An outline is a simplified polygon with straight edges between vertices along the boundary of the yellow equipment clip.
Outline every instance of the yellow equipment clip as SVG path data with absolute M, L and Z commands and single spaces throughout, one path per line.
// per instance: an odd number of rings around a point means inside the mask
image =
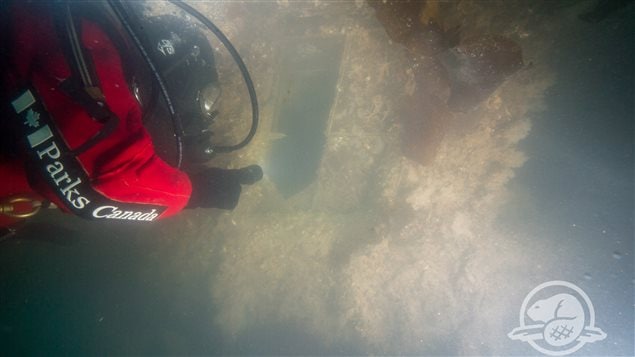
M 28 218 L 33 216 L 38 213 L 42 206 L 42 202 L 27 197 L 21 196 L 13 196 L 7 200 L 0 203 L 0 213 L 14 218 Z M 17 203 L 30 203 L 31 209 L 24 212 L 17 212 L 16 207 Z

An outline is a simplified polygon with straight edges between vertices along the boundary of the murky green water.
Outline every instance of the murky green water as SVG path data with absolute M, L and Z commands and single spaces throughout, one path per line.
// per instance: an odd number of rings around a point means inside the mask
M 253 75 L 262 107 L 261 130 L 247 150 L 214 160 L 215 165 L 236 167 L 260 161 L 265 168 L 265 180 L 244 190 L 239 206 L 232 212 L 198 209 L 146 227 L 88 222 L 53 211 L 41 215 L 15 238 L 0 243 L 0 354 L 279 355 L 379 355 L 536 355 L 528 344 L 506 337 L 518 324 L 519 309 L 526 294 L 543 281 L 567 280 L 581 287 L 594 303 L 597 325 L 608 334 L 605 340 L 585 345 L 576 355 L 627 355 L 633 352 L 633 20 L 633 3 L 597 24 L 578 19 L 594 2 L 535 3 L 462 1 L 439 10 L 449 28 L 460 23 L 464 36 L 492 33 L 511 38 L 522 47 L 525 67 L 509 77 L 486 100 L 465 113 L 445 109 L 449 87 L 428 54 L 416 62 L 404 45 L 393 41 L 366 2 L 276 2 L 246 3 L 194 2 L 232 39 Z M 244 123 L 251 113 L 240 80 L 227 57 L 218 52 L 225 124 Z M 404 127 L 424 128 L 425 142 L 410 141 L 412 149 L 424 151 L 425 165 L 404 156 Z M 421 108 L 424 124 L 412 126 L 406 106 Z M 225 135 L 241 137 L 244 127 L 237 125 Z

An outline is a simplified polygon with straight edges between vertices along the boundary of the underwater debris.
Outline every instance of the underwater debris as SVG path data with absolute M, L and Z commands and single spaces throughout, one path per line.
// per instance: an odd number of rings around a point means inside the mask
M 410 61 L 408 65 L 414 77 L 415 87 L 412 93 L 403 102 L 397 116 L 402 127 L 402 153 L 407 157 L 423 165 L 430 164 L 435 157 L 439 145 L 454 117 L 453 112 L 465 112 L 475 108 L 492 94 L 503 82 L 509 76 L 523 66 L 522 51 L 519 45 L 504 37 L 496 35 L 471 36 L 459 41 L 459 27 L 445 30 L 439 1 L 384 1 L 368 0 L 369 5 L 375 9 L 375 15 L 381 23 L 390 39 L 405 46 Z
M 435 95 L 425 95 L 417 96 L 415 95 L 406 100 L 401 109 L 401 122 L 403 129 L 401 140 L 401 145 L 402 153 L 410 159 L 424 165 L 430 164 L 434 160 L 438 148 L 444 136 L 448 122 L 452 119 L 452 115 L 448 110 L 446 105 Z
M 472 37 L 462 41 L 460 45 L 445 52 L 439 58 L 449 73 L 451 84 L 451 93 L 448 104 L 452 110 L 467 111 L 474 108 L 493 93 L 505 79 L 523 66 L 522 50 L 518 44 L 504 37 L 495 35 L 479 37 Z
M 458 42 L 458 28 L 445 29 L 441 18 L 439 5 L 439 1 L 394 1 L 368 0 L 368 4 L 375 9 L 375 15 L 383 26 L 387 34 L 392 41 L 403 44 L 411 53 L 433 55 L 445 49 L 455 46 Z

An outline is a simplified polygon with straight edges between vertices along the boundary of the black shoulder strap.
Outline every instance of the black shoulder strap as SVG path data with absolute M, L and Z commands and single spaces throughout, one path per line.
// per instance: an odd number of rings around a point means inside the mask
M 92 118 L 104 125 L 100 131 L 81 145 L 69 152 L 74 155 L 78 155 L 84 152 L 114 132 L 118 125 L 120 120 L 108 107 L 99 84 L 99 79 L 96 73 L 91 57 L 87 52 L 81 42 L 81 26 L 77 26 L 73 17 L 71 5 L 67 0 L 53 5 L 53 16 L 56 29 L 64 55 L 71 70 L 71 77 L 60 83 L 60 89 L 72 98 L 85 109 Z
M 67 60 L 71 66 L 72 73 L 76 80 L 80 80 L 84 91 L 95 101 L 99 103 L 104 101 L 104 97 L 99 86 L 99 81 L 97 76 L 90 56 L 85 50 L 81 40 L 81 26 L 76 26 L 71 9 L 71 5 L 67 2 L 62 2 L 55 7 L 55 19 L 57 30 L 61 40 Z

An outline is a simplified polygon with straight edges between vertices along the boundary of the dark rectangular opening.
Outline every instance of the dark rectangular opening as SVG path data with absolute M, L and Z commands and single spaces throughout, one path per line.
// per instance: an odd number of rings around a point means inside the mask
M 343 41 L 340 37 L 320 38 L 306 38 L 302 37 L 287 40 L 281 52 L 283 57 L 281 61 L 278 100 L 277 116 L 274 121 L 273 130 L 285 136 L 273 143 L 268 160 L 268 174 L 278 189 L 285 197 L 289 197 L 301 191 L 315 180 L 324 147 L 326 126 L 335 95 L 339 71 Z

